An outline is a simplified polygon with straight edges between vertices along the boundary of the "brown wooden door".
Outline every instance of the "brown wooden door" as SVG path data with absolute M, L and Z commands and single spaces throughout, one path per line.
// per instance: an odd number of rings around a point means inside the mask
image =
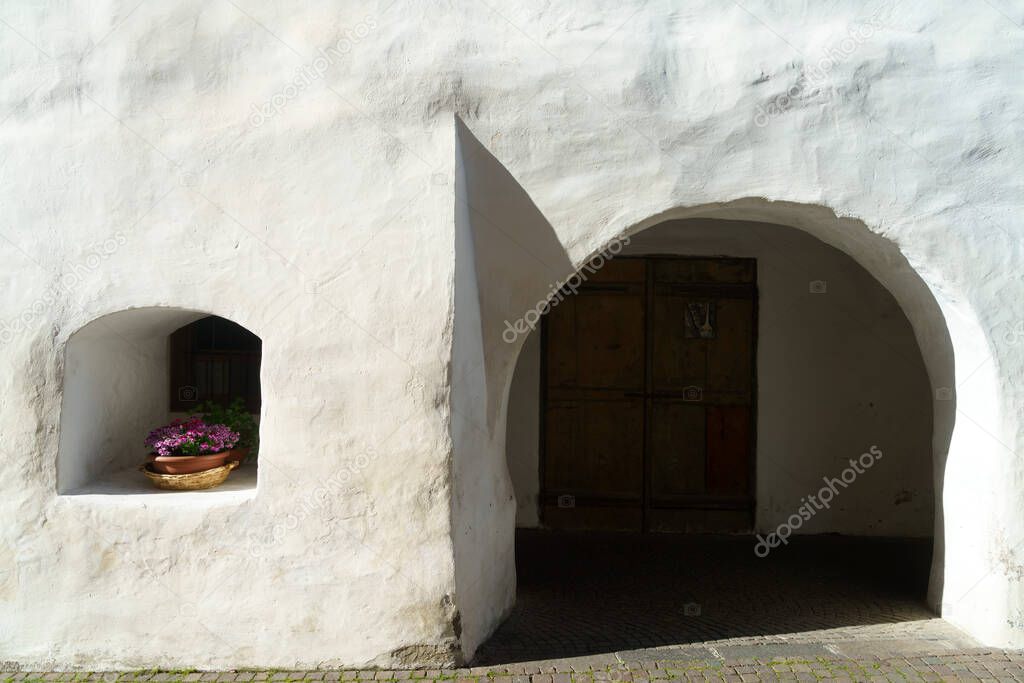
M 542 513 L 545 525 L 558 528 L 577 528 L 718 531 L 748 530 L 752 523 L 753 489 L 754 343 L 756 307 L 756 270 L 752 259 L 660 258 L 623 258 L 609 262 L 550 311 L 544 325 L 544 354 L 542 464 Z

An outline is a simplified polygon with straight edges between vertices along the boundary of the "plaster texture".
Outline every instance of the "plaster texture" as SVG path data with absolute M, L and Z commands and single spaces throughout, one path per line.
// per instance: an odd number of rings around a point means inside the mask
M 1022 334 L 1021 144 L 1023 9 L 1009 2 L 966 4 L 826 2 L 806 5 L 580 1 L 558 4 L 311 2 L 297 6 L 257 2 L 111 2 L 6 5 L 0 11 L 0 161 L 4 218 L 0 233 L 0 657 L 32 668 L 426 666 L 468 659 L 507 612 L 514 595 L 513 532 L 515 505 L 504 446 L 508 393 L 520 344 L 502 341 L 503 320 L 517 318 L 612 239 L 673 219 L 711 218 L 779 224 L 802 230 L 849 255 L 895 297 L 913 329 L 934 395 L 932 449 L 936 499 L 936 552 L 930 598 L 946 618 L 987 644 L 1024 646 L 1022 541 L 1024 409 Z M 72 336 L 107 315 L 153 307 L 214 313 L 239 323 L 263 339 L 260 467 L 255 494 L 172 498 L 61 494 L 58 462 L 79 379 L 102 383 L 106 374 L 76 364 Z M 93 443 L 134 437 L 78 432 Z

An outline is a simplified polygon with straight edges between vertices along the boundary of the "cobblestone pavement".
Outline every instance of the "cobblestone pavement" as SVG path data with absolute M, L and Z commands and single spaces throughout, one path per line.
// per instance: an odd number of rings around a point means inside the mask
M 739 537 L 686 537 L 559 534 L 526 532 L 518 535 L 519 601 L 507 621 L 480 650 L 474 668 L 427 671 L 154 671 L 91 673 L 0 673 L 0 681 L 206 682 L 263 681 L 446 681 L 454 683 L 657 683 L 663 680 L 785 681 L 1024 681 L 1024 653 L 980 647 L 962 632 L 930 613 L 923 601 L 931 546 L 925 542 L 827 538 L 796 539 L 762 560 L 754 557 L 752 540 Z
M 693 658 L 692 654 L 664 652 L 660 657 L 647 659 L 589 657 L 587 661 L 561 662 L 451 670 L 389 671 L 376 670 L 348 671 L 260 671 L 202 672 L 182 671 L 168 672 L 146 671 L 123 673 L 0 673 L 0 680 L 24 682 L 48 681 L 94 681 L 107 683 L 160 682 L 166 683 L 260 681 L 283 683 L 287 681 L 366 681 L 404 683 L 434 681 L 457 683 L 655 683 L 672 680 L 701 681 L 808 681 L 825 680 L 848 681 L 1024 681 L 1024 658 L 1021 654 L 980 649 L 915 657 L 773 657 L 724 660 L 713 657 Z

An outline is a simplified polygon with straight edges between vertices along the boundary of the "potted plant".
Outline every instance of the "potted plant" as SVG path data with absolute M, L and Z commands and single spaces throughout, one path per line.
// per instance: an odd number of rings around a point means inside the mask
M 235 398 L 227 407 L 210 401 L 205 402 L 199 406 L 198 411 L 207 423 L 223 424 L 239 435 L 238 441 L 227 460 L 237 460 L 240 466 L 247 457 L 253 461 L 257 458 L 259 438 L 258 425 L 254 415 L 247 410 L 245 403 L 242 398 Z
M 189 474 L 203 471 L 224 465 L 229 458 L 231 450 L 239 440 L 239 435 L 223 424 L 208 423 L 198 416 L 192 416 L 184 420 L 175 420 L 169 424 L 155 429 L 147 437 L 144 444 L 152 450 L 148 462 L 155 471 L 165 474 Z

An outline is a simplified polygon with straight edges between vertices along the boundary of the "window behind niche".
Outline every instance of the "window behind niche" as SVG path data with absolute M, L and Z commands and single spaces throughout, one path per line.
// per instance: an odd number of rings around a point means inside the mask
M 236 323 L 216 316 L 207 316 L 179 329 L 170 336 L 171 376 L 170 410 L 178 412 L 189 412 L 206 400 L 226 405 L 236 398 L 242 398 L 251 413 L 259 413 L 261 400 L 259 375 L 261 356 L 261 339 Z

